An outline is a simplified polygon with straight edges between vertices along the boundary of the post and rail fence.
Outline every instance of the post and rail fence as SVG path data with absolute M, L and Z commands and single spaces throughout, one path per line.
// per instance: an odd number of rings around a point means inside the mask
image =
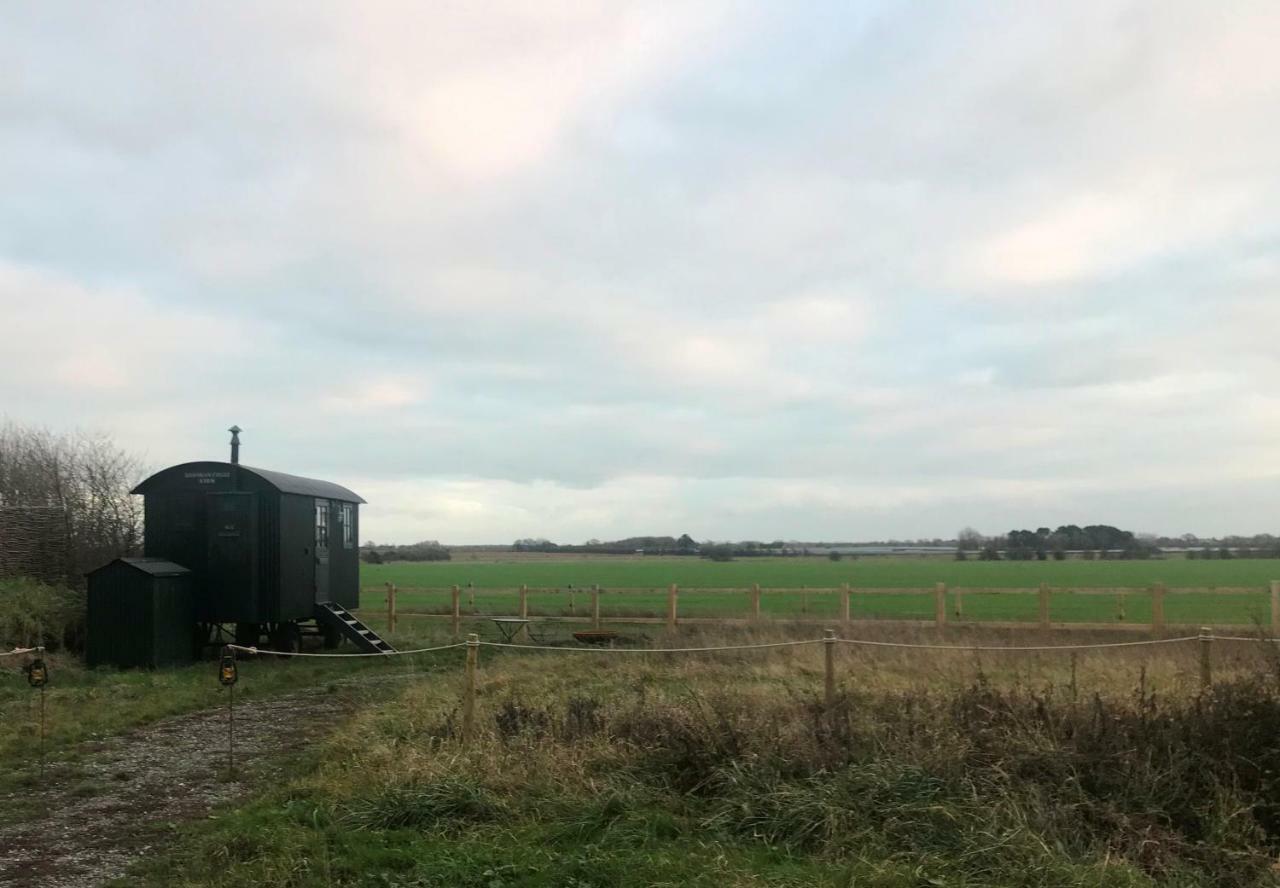
M 1159 581 L 1144 587 L 1053 587 L 1046 583 L 1024 589 L 952 587 L 940 581 L 931 589 L 861 588 L 847 582 L 836 588 L 763 588 L 757 582 L 745 589 L 682 589 L 674 582 L 663 593 L 650 588 L 607 589 L 596 583 L 589 587 L 590 611 L 586 614 L 574 605 L 574 587 L 566 587 L 568 596 L 555 597 L 560 589 L 535 589 L 524 583 L 516 589 L 479 589 L 489 609 L 477 608 L 475 587 L 469 587 L 470 618 L 508 617 L 549 622 L 586 623 L 597 629 L 606 624 L 662 624 L 671 633 L 683 625 L 747 625 L 768 621 L 807 624 L 934 626 L 940 631 L 956 626 L 1049 631 L 1067 629 L 1145 631 L 1158 638 L 1179 627 L 1195 628 L 1207 622 L 1219 629 L 1250 629 L 1264 627 L 1280 637 L 1280 579 L 1263 589 L 1247 587 L 1171 588 Z M 421 605 L 423 599 L 439 601 L 441 590 L 385 584 L 386 618 L 391 632 L 405 618 L 450 619 L 454 641 L 462 641 L 462 586 L 449 586 L 447 610 L 436 604 Z M 932 607 L 926 610 L 919 604 L 903 609 L 884 603 L 894 598 L 926 598 L 932 596 Z M 1245 607 L 1222 613 L 1210 603 L 1234 597 L 1245 600 Z M 1099 599 L 1114 598 L 1114 611 L 1104 604 L 1082 605 L 1080 599 Z M 1201 608 L 1173 607 L 1197 595 Z M 1149 621 L 1129 619 L 1142 613 L 1143 604 L 1149 604 Z M 522 641 L 529 638 L 527 625 L 519 631 Z M 416 598 L 419 603 L 411 610 L 405 606 Z M 501 602 L 514 591 L 510 605 Z M 370 586 L 365 593 L 383 591 Z

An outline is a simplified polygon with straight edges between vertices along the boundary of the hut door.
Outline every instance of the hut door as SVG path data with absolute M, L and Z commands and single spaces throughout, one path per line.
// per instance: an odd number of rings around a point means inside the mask
M 330 592 L 329 541 L 330 515 L 330 504 L 328 500 L 315 499 L 315 602 L 324 603 L 332 600 Z
M 257 544 L 256 497 L 251 493 L 228 492 L 208 495 L 208 587 L 206 591 L 211 620 L 219 622 L 259 622 L 257 591 L 256 548 Z

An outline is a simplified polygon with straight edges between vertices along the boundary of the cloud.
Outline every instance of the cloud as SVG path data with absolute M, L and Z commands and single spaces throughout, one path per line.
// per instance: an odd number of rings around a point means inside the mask
M 212 14 L 196 3 L 117 9 L 32 6 L 14 12 L 1 35 L 0 182 L 8 211 L 0 217 L 0 410 L 18 420 L 108 430 L 156 465 L 223 454 L 227 425 L 241 424 L 250 462 L 346 481 L 370 497 L 365 527 L 381 539 L 500 540 L 535 534 L 570 539 L 686 529 L 700 537 L 944 536 L 961 527 L 1105 520 L 1151 530 L 1267 530 L 1274 521 L 1277 355 L 1273 332 L 1280 324 L 1280 178 L 1277 174 L 1280 16 L 1271 5 L 1144 4 L 1098 0 L 1052 10 L 1012 3 L 930 10 L 891 4 L 819 4 L 802 12 L 768 5 L 503 3 L 483 7 L 262 3 Z

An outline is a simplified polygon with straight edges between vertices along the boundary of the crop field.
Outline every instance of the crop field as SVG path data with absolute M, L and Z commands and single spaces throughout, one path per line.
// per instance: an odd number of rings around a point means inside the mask
M 621 558 L 532 562 L 402 563 L 362 567 L 362 606 L 367 610 L 385 606 L 385 582 L 398 585 L 398 612 L 447 613 L 452 609 L 452 584 L 461 586 L 461 610 L 467 614 L 510 615 L 518 612 L 518 587 L 525 583 L 530 616 L 583 617 L 591 615 L 591 586 L 599 585 L 601 618 L 658 618 L 666 614 L 668 583 L 679 585 L 679 616 L 696 619 L 744 619 L 750 616 L 750 586 L 761 585 L 761 617 L 780 619 L 836 619 L 842 616 L 841 583 L 851 583 L 850 619 L 932 620 L 935 612 L 935 583 L 946 582 L 949 620 L 1035 623 L 1039 618 L 1039 583 L 1051 586 L 1050 620 L 1055 623 L 1144 624 L 1153 621 L 1152 583 L 1163 582 L 1170 590 L 1164 603 L 1165 623 L 1176 625 L 1269 625 L 1270 617 L 1269 581 L 1280 574 L 1280 563 L 1265 560 L 1185 561 L 956 562 L 942 559 L 872 559 L 836 562 L 823 559 L 764 559 L 717 563 L 696 559 Z
M 932 588 L 937 581 L 965 588 L 1030 588 L 1046 582 L 1055 587 L 1072 588 L 1144 587 L 1159 581 L 1172 588 L 1266 587 L 1270 580 L 1280 579 L 1280 560 L 1248 559 L 1202 561 L 1177 558 L 1143 561 L 1099 561 L 957 562 L 947 558 L 896 558 L 874 557 L 834 562 L 824 558 L 759 558 L 720 563 L 698 558 L 595 557 L 579 559 L 394 563 L 362 566 L 362 583 L 369 586 L 392 582 L 404 587 L 443 587 L 472 584 L 478 588 L 515 588 L 522 584 L 539 588 L 589 587 L 594 583 L 606 588 L 664 588 L 674 582 L 683 588 L 744 589 L 757 582 L 764 588 L 837 587 L 846 582 L 865 588 Z

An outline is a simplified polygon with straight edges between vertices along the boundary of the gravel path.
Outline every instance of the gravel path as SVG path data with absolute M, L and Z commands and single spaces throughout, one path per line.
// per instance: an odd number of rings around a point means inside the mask
M 51 767 L 47 781 L 37 800 L 39 814 L 0 826 L 0 888 L 88 888 L 123 875 L 130 864 L 165 842 L 166 826 L 206 816 L 214 807 L 243 796 L 280 773 L 279 752 L 327 733 L 352 706 L 349 696 L 317 691 L 236 704 L 236 781 L 226 781 L 226 708 L 200 712 L 165 720 L 117 737 L 82 745 L 76 764 Z M 0 811 L 27 808 L 33 803 L 30 791 L 0 796 Z

